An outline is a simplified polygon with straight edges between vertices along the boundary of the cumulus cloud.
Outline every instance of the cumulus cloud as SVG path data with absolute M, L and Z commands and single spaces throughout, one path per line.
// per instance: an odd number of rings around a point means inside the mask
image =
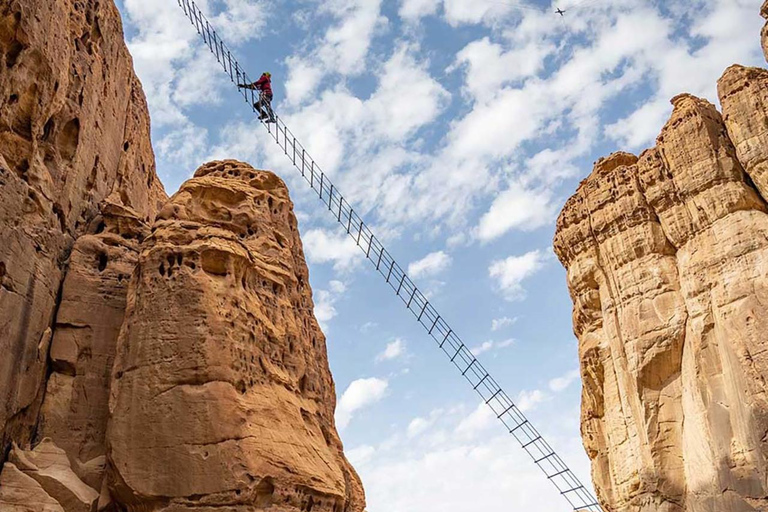
M 387 344 L 386 348 L 381 353 L 376 356 L 376 360 L 377 362 L 393 360 L 402 357 L 406 354 L 406 346 L 405 341 L 400 338 L 397 338 L 391 342 Z
M 553 392 L 557 393 L 562 391 L 568 388 L 572 383 L 576 381 L 580 378 L 580 374 L 579 370 L 573 370 L 559 377 L 554 378 L 549 381 L 549 389 Z
M 518 407 L 523 413 L 534 409 L 541 403 L 551 399 L 551 396 L 547 393 L 541 390 L 536 389 L 531 391 L 525 390 L 522 391 L 518 394 L 516 402 Z
M 408 274 L 415 279 L 434 276 L 444 271 L 450 266 L 452 259 L 449 255 L 442 251 L 438 251 L 429 254 L 419 260 L 412 262 L 408 265 Z
M 310 262 L 319 264 L 332 263 L 335 270 L 342 271 L 349 271 L 361 260 L 363 255 L 353 239 L 344 232 L 340 232 L 323 229 L 311 229 L 303 234 L 302 239 L 307 258 Z
M 488 510 L 524 510 L 534 512 L 548 512 L 562 507 L 561 497 L 509 435 L 504 434 L 494 414 L 484 403 L 476 408 L 456 407 L 413 419 L 403 428 L 375 445 L 366 444 L 349 451 L 355 456 L 350 457 L 365 482 L 369 509 L 393 512 L 418 512 L 438 508 L 443 512 L 463 512 L 480 508 Z M 566 436 L 556 430 L 563 425 L 553 420 L 543 433 L 583 479 L 589 474 L 587 461 L 576 428 Z M 455 493 L 456 489 L 473 489 L 472 493 Z
M 400 6 L 398 13 L 400 17 L 409 22 L 415 22 L 426 16 L 435 14 L 441 4 L 441 0 L 402 0 Z
M 330 281 L 327 289 L 319 289 L 314 292 L 315 300 L 314 314 L 324 332 L 329 329 L 329 322 L 337 315 L 337 311 L 334 306 L 337 301 L 341 298 L 346 290 L 346 286 L 343 282 L 336 280 Z
M 489 275 L 495 282 L 496 286 L 503 295 L 509 300 L 519 300 L 525 297 L 525 291 L 522 285 L 522 282 L 540 270 L 548 259 L 542 251 L 538 250 L 534 250 L 520 256 L 511 256 L 505 259 L 492 262 L 489 268 Z
M 388 381 L 383 379 L 375 378 L 362 378 L 354 381 L 350 384 L 342 395 L 338 403 L 335 416 L 336 423 L 339 428 L 344 429 L 350 422 L 356 413 L 362 409 L 375 403 L 383 399 L 386 394 L 388 386 Z
M 512 184 L 509 188 L 496 197 L 487 213 L 481 217 L 477 232 L 478 236 L 482 241 L 488 241 L 500 237 L 512 229 L 520 229 L 526 231 L 530 231 L 550 223 L 555 215 L 556 207 L 552 200 L 551 190 L 534 190 L 528 189 L 518 184 Z

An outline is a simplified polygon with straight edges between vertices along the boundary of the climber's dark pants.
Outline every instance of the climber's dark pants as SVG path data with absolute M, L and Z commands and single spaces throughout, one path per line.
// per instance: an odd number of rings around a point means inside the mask
M 262 94 L 259 99 L 254 105 L 254 106 L 259 113 L 261 118 L 268 118 L 273 119 L 274 115 L 271 107 L 272 95 Z

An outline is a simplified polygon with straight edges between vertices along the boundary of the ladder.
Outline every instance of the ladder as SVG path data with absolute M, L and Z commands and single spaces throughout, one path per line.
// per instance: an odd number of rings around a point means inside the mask
M 333 184 L 325 175 L 279 116 L 275 115 L 275 123 L 260 122 L 337 221 L 365 254 L 366 258 L 432 338 L 462 375 L 549 480 L 576 512 L 603 512 L 594 495 L 581 482 L 469 349 L 413 282 Z M 179 5 L 233 84 L 248 83 L 252 81 L 193 0 L 177 0 Z M 237 87 L 247 105 L 256 113 L 254 105 L 259 95 L 252 90 Z

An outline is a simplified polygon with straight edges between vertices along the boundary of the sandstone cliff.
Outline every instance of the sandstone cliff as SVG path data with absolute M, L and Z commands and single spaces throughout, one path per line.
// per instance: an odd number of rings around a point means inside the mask
M 0 265 L 0 391 L 0 454 L 5 455 L 12 440 L 22 444 L 31 442 L 43 394 L 50 340 L 74 349 L 73 340 L 105 334 L 90 327 L 100 319 L 86 319 L 88 311 L 61 311 L 63 320 L 54 320 L 67 261 L 75 241 L 89 229 L 104 199 L 133 210 L 142 221 L 150 221 L 167 196 L 155 174 L 146 103 L 123 40 L 120 17 L 112 1 L 12 0 L 0 3 Z M 83 243 L 74 260 L 81 269 L 98 269 L 107 251 Z M 88 350 L 66 355 L 71 358 L 90 358 Z M 109 342 L 93 339 L 94 346 Z
M 120 333 L 111 392 L 108 455 L 114 497 L 132 510 L 182 511 L 210 507 L 253 507 L 285 512 L 360 512 L 365 506 L 360 480 L 345 458 L 333 421 L 335 395 L 326 355 L 325 340 L 314 316 L 308 273 L 287 187 L 277 176 L 234 160 L 204 164 L 161 211 L 149 237 L 144 241 L 129 291 L 125 322 Z
M 361 482 L 345 457 L 334 425 L 335 393 L 325 350 L 325 340 L 314 317 L 306 265 L 287 189 L 278 177 L 235 161 L 206 164 L 169 202 L 155 173 L 146 102 L 124 43 L 119 15 L 111 0 L 14 0 L 0 3 L 0 354 L 0 509 L 4 512 L 90 512 L 97 511 L 270 510 L 277 512 L 361 512 L 365 505 Z
M 768 337 L 768 163 L 768 71 L 732 66 L 718 83 L 723 116 L 709 102 L 685 94 L 673 99 L 674 112 L 658 138 L 656 146 L 638 157 L 620 152 L 599 161 L 592 172 L 566 204 L 556 224 L 555 251 L 568 272 L 568 284 L 574 304 L 573 322 L 579 345 L 583 383 L 582 406 L 582 437 L 592 463 L 593 481 L 606 512 L 743 512 L 768 509 Z

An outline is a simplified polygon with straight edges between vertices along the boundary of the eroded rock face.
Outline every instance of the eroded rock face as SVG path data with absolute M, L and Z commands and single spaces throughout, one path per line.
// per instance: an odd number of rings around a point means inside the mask
M 4 466 L 0 480 L 0 510 L 33 510 L 73 512 L 91 512 L 97 508 L 100 493 L 87 485 L 74 473 L 66 453 L 49 439 L 44 439 L 32 450 L 24 450 L 15 445 L 10 453 L 9 462 Z
M 638 157 L 621 152 L 601 160 L 566 205 L 558 220 L 554 248 L 568 272 L 568 284 L 574 304 L 573 321 L 579 345 L 583 383 L 582 435 L 592 466 L 594 483 L 606 512 L 738 512 L 768 510 L 768 445 L 764 434 L 768 429 L 768 399 L 764 380 L 768 377 L 768 208 L 758 189 L 764 190 L 761 108 L 763 82 L 758 84 L 750 71 L 731 67 L 720 83 L 725 122 L 711 103 L 685 94 L 674 99 L 674 113 L 657 140 L 657 146 Z
M 120 17 L 112 1 L 12 0 L 0 3 L 0 243 L 0 352 L 5 356 L 0 359 L 0 453 L 5 453 L 12 439 L 21 445 L 29 444 L 43 394 L 46 363 L 51 338 L 56 336 L 51 329 L 67 258 L 75 240 L 84 233 L 103 199 L 113 193 L 119 203 L 134 209 L 143 220 L 151 220 L 166 196 L 155 174 L 146 103 L 123 40 Z
M 48 378 L 46 392 L 39 419 L 37 439 L 49 438 L 68 453 L 74 465 L 74 471 L 91 487 L 101 490 L 105 463 L 105 437 L 108 415 L 109 391 L 118 335 L 123 322 L 128 284 L 138 259 L 139 245 L 150 230 L 132 209 L 106 201 L 102 206 L 102 214 L 92 221 L 92 233 L 81 236 L 74 245 L 62 291 L 50 351 L 51 373 Z
M 161 211 L 149 237 L 142 244 L 138 265 L 130 286 L 125 320 L 120 335 L 111 392 L 108 437 L 109 479 L 114 500 L 131 510 L 179 511 L 224 507 L 228 510 L 272 510 L 283 512 L 360 512 L 365 508 L 361 482 L 345 458 L 333 421 L 335 396 L 322 333 L 315 319 L 306 265 L 287 188 L 277 176 L 233 160 L 204 164 Z

